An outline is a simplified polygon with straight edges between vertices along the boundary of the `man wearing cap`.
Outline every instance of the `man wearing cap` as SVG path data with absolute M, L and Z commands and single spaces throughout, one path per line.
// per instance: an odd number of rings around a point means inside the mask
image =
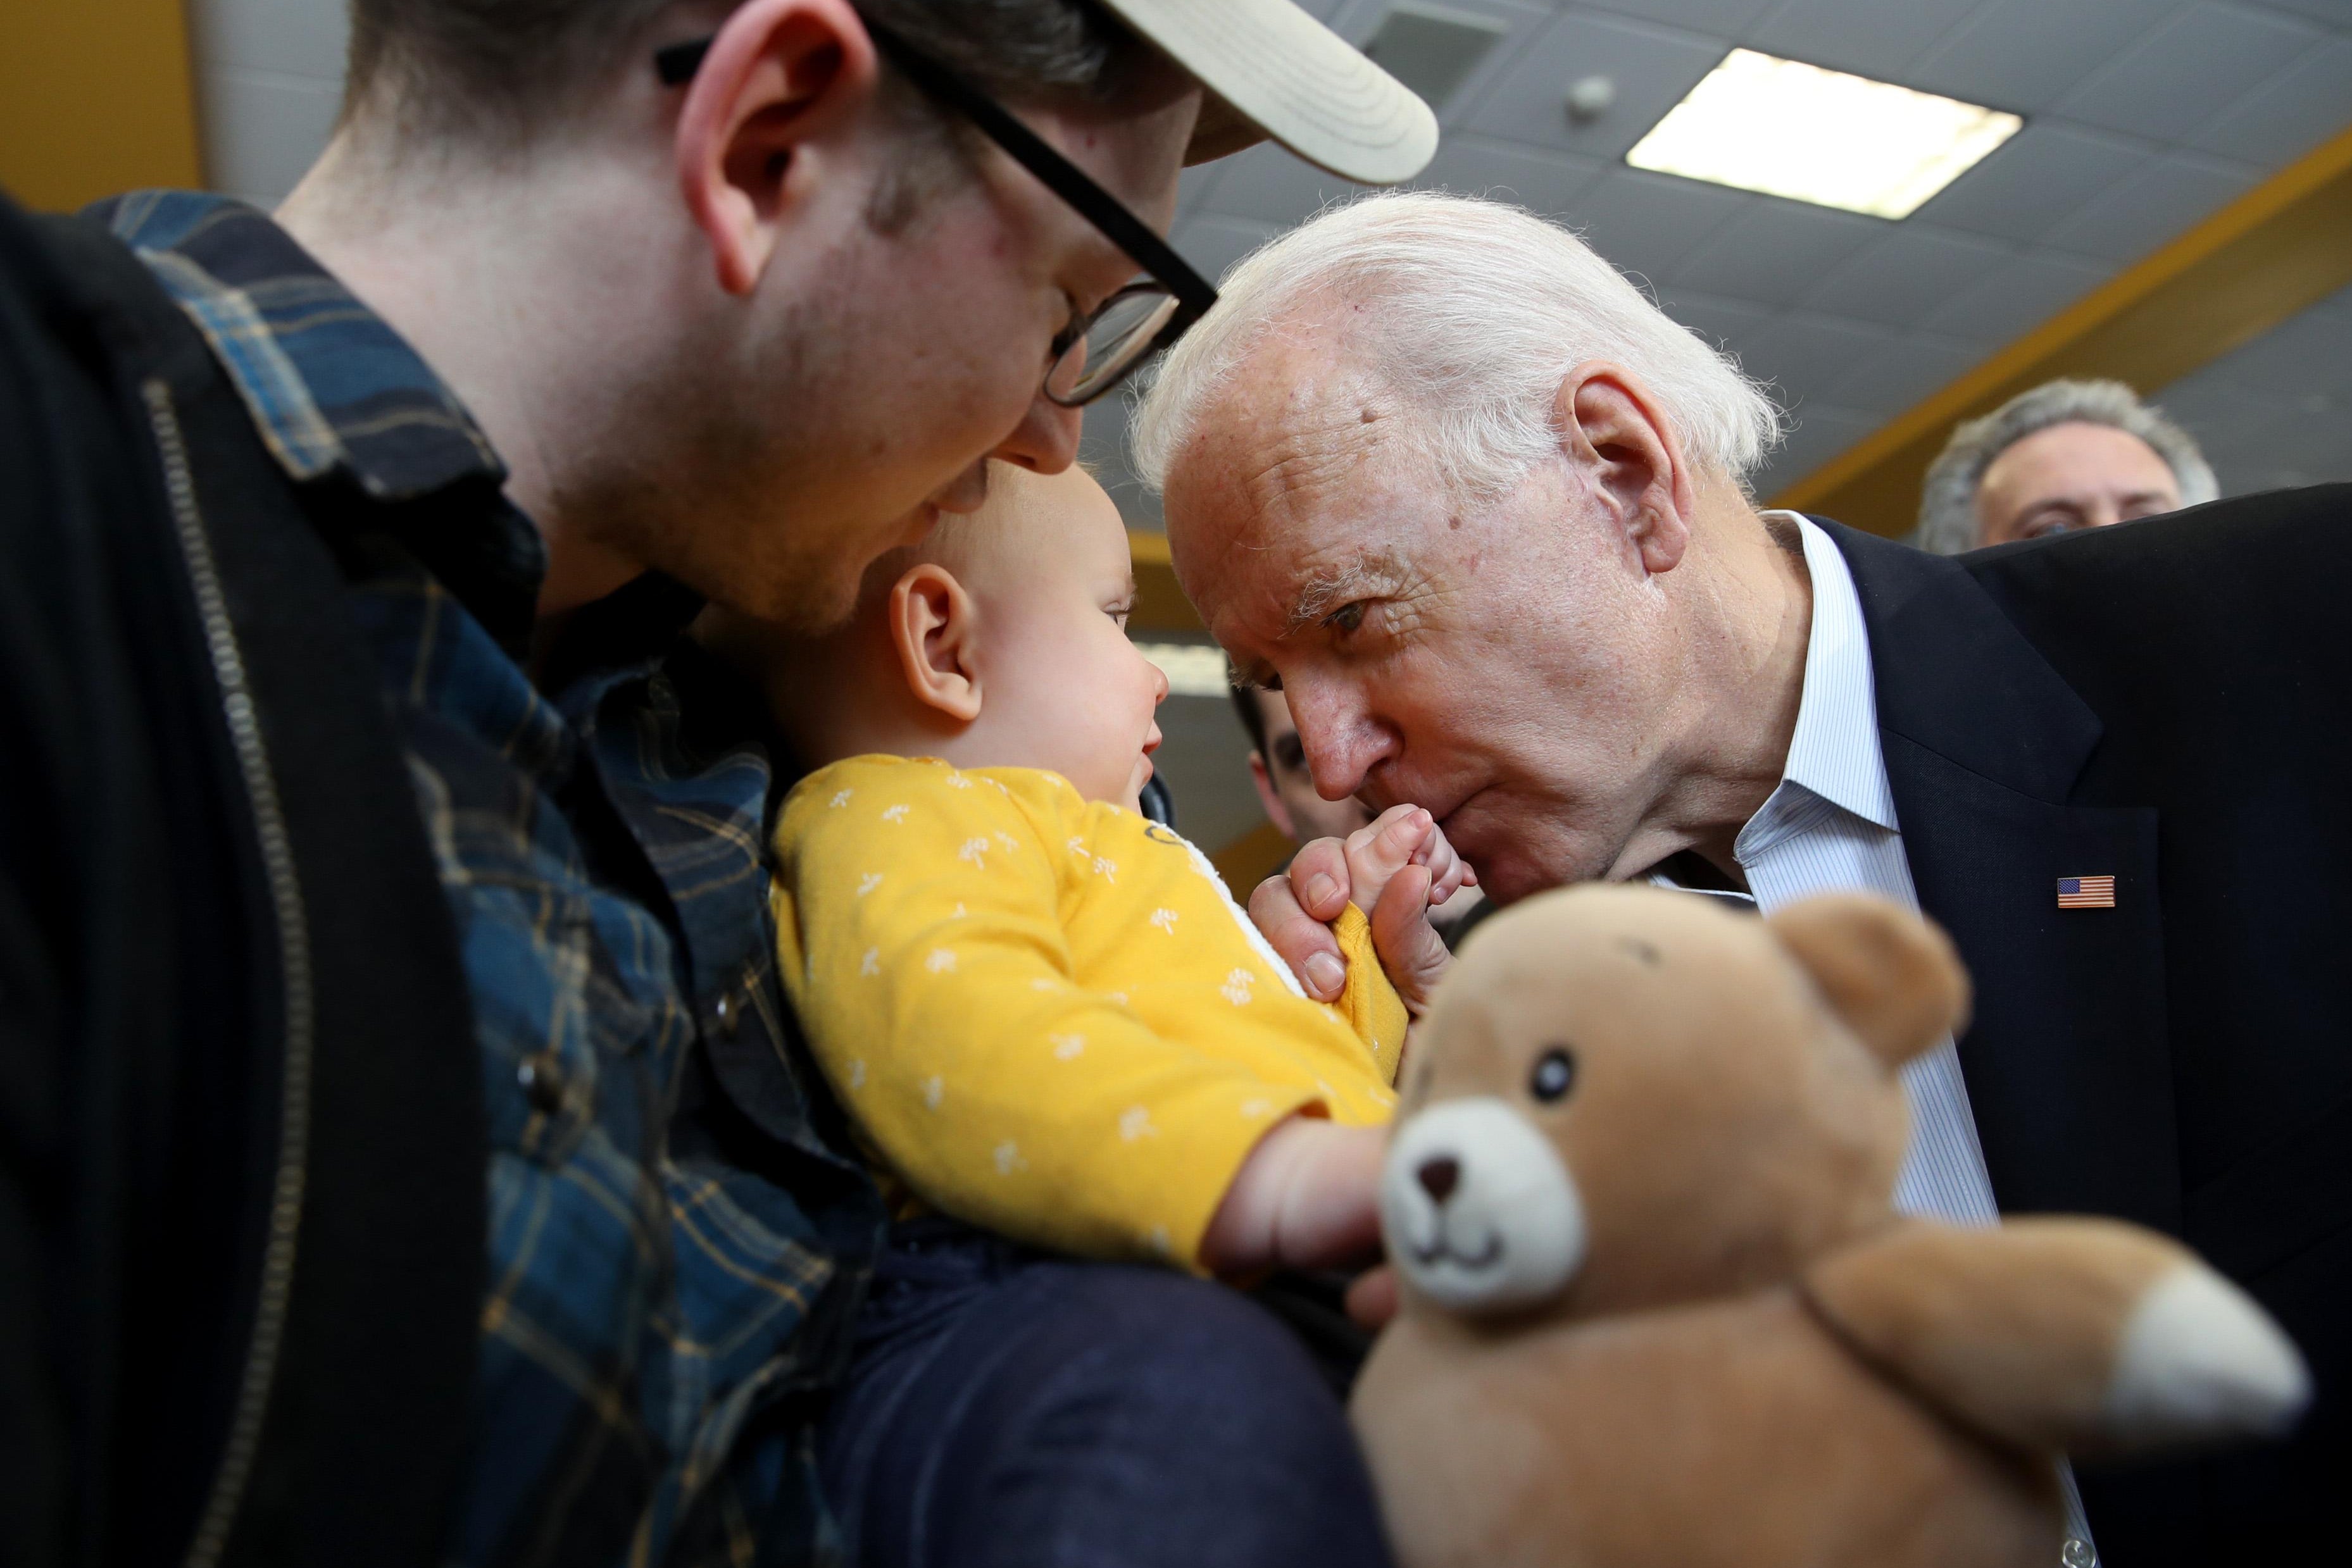
M 820 1455 L 823 1404 L 861 1346 L 860 1303 L 889 1304 L 882 1209 L 782 1005 L 759 845 L 773 776 L 755 702 L 681 635 L 704 601 L 814 629 L 844 613 L 869 561 L 980 501 L 991 457 L 1052 473 L 1073 460 L 1080 408 L 1190 326 L 1215 296 L 1164 244 L 1181 165 L 1272 137 L 1343 176 L 1401 181 L 1434 151 L 1427 108 L 1286 0 L 355 0 L 349 96 L 331 146 L 275 217 L 208 195 L 142 192 L 68 221 L 0 211 L 0 1559 L 14 1564 L 237 1562 L 1380 1562 L 1383 1548 L 1341 1412 L 1298 1345 L 1247 1301 L 1164 1271 L 1102 1270 L 895 1386 L 901 1421 L 869 1412 L 857 1454 Z

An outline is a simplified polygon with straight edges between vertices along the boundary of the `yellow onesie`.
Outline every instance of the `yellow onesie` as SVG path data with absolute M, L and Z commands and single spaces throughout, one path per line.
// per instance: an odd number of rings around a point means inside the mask
M 1338 1008 L 1307 999 L 1199 851 L 1175 832 L 1113 805 L 1087 802 L 1058 774 L 1026 768 L 957 769 L 940 760 L 866 756 L 831 765 L 803 780 L 785 800 L 776 832 L 775 902 L 783 978 L 822 1067 L 887 1176 L 921 1203 L 1018 1240 L 1081 1257 L 1160 1259 L 1198 1270 L 1199 1242 L 1238 1169 L 1267 1130 L 1293 1113 L 1371 1126 L 1388 1120 L 1406 1014 L 1371 954 L 1365 920 L 1352 907 L 1336 929 L 1349 956 L 1349 990 Z

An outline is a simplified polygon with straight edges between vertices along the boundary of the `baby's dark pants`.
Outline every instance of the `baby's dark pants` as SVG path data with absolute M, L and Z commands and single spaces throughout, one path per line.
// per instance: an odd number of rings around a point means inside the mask
M 1076 1261 L 1025 1249 L 943 1218 L 897 1227 L 858 1326 L 855 1364 L 822 1433 L 826 1488 L 860 1568 L 1359 1568 L 1389 1564 L 1370 1483 L 1336 1391 L 1331 1355 L 1306 1348 L 1329 1336 L 1234 1291 L 1161 1269 Z

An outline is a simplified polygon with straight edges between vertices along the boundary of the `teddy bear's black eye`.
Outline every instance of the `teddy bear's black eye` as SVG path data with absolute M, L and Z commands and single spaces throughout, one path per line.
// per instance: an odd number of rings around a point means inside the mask
M 1530 1075 L 1529 1089 L 1534 1099 L 1539 1103 L 1551 1103 L 1565 1098 L 1573 1087 L 1576 1074 L 1576 1061 L 1573 1052 L 1566 1046 L 1555 1046 L 1547 1051 L 1537 1061 Z

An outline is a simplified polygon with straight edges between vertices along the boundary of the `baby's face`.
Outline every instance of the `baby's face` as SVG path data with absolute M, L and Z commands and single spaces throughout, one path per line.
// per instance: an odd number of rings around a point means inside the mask
M 1153 715 L 1168 690 L 1165 677 L 1129 641 L 1124 628 L 1136 593 L 1126 532 L 1115 505 L 1092 478 L 1076 468 L 1050 477 L 999 467 L 991 481 L 1003 488 L 969 527 L 1019 530 L 1013 538 L 976 538 L 969 587 L 978 603 L 981 631 L 975 659 L 982 686 L 981 727 L 1008 764 L 1048 768 L 1067 778 L 1086 798 L 1134 808 L 1153 768 L 1149 755 L 1162 740 Z

